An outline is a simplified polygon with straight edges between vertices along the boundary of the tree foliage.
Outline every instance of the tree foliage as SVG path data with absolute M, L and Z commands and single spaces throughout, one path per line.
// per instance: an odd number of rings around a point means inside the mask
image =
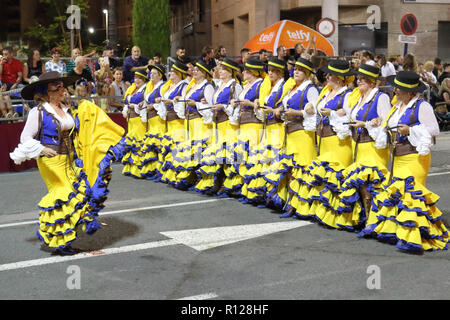
M 71 4 L 71 0 L 39 0 L 38 10 L 36 22 L 35 24 L 27 29 L 24 34 L 28 39 L 36 43 L 40 51 L 47 54 L 51 48 L 57 46 L 60 48 L 65 56 L 70 56 L 70 32 L 67 28 L 66 22 L 70 15 L 66 11 Z M 88 0 L 73 0 L 73 4 L 78 6 L 80 8 L 81 26 L 83 26 L 83 20 L 87 19 L 87 14 L 89 7 Z
M 150 58 L 154 53 L 159 52 L 163 57 L 167 57 L 170 53 L 170 30 L 169 21 L 170 17 L 169 0 L 134 0 L 133 5 L 132 17 L 133 19 L 133 44 L 140 47 L 142 55 Z

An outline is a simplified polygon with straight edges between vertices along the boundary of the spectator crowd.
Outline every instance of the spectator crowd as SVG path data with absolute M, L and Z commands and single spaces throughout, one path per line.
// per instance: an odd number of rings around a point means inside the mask
M 185 48 L 180 46 L 176 50 L 176 56 L 170 57 L 165 61 L 160 53 L 156 53 L 150 58 L 142 56 L 139 46 L 133 46 L 130 55 L 121 60 L 115 57 L 113 48 L 105 47 L 100 57 L 96 51 L 83 55 L 79 48 L 73 48 L 69 62 L 64 62 L 61 57 L 61 49 L 54 47 L 49 53 L 51 58 L 45 62 L 41 59 L 40 50 L 30 50 L 27 58 L 22 64 L 20 60 L 14 57 L 14 50 L 10 47 L 3 47 L 0 59 L 0 91 L 8 91 L 21 88 L 25 85 L 37 80 L 43 72 L 56 71 L 63 75 L 78 75 L 82 78 L 69 91 L 72 97 L 76 99 L 88 99 L 94 102 L 106 112 L 121 112 L 123 107 L 123 97 L 127 89 L 133 81 L 135 71 L 150 73 L 149 66 L 157 64 L 165 66 L 168 71 L 174 62 L 179 61 L 187 65 L 191 75 L 196 61 L 200 60 L 210 67 L 213 71 L 214 80 L 219 78 L 216 66 L 228 55 L 225 46 L 220 46 L 216 49 L 211 46 L 205 46 L 198 56 L 188 56 Z M 417 60 L 412 52 L 404 56 L 395 56 L 387 57 L 383 54 L 375 54 L 366 50 L 360 51 L 354 50 L 349 57 L 340 57 L 340 59 L 349 60 L 351 67 L 356 71 L 361 64 L 377 65 L 381 70 L 381 77 L 378 84 L 392 97 L 393 92 L 392 88 L 386 85 L 385 79 L 399 71 L 411 70 L 419 74 L 421 80 L 428 86 L 424 96 L 435 109 L 437 115 L 446 116 L 450 103 L 450 63 L 437 58 L 423 62 Z M 316 72 L 313 78 L 315 83 L 319 87 L 323 87 L 326 79 L 320 68 L 326 65 L 328 60 L 324 54 L 315 48 L 315 39 L 312 39 L 306 48 L 299 42 L 292 50 L 281 46 L 274 52 L 263 49 L 256 53 L 252 53 L 248 48 L 241 49 L 239 57 L 231 57 L 242 66 L 249 57 L 255 56 L 266 64 L 272 55 L 285 62 L 287 67 L 285 78 L 292 76 L 295 61 L 299 58 L 307 59 L 313 63 Z M 0 118 L 9 122 L 21 116 L 28 105 L 14 108 L 14 98 L 20 99 L 20 94 L 17 89 L 9 94 L 0 95 Z M 242 79 L 241 74 L 237 75 Z

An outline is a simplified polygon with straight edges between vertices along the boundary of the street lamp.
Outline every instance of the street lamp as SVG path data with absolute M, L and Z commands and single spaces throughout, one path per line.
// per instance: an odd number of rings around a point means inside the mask
M 109 32 L 108 23 L 108 11 L 107 9 L 103 9 L 103 13 L 105 14 L 106 21 L 105 25 L 106 33 L 106 43 L 109 44 L 109 37 L 108 30 Z
M 88 30 L 89 33 L 92 34 L 94 33 L 94 28 L 93 27 L 89 27 Z

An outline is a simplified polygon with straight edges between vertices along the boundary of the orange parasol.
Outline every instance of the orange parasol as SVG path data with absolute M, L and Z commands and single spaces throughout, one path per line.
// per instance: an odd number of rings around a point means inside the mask
M 288 20 L 282 20 L 270 26 L 248 41 L 244 46 L 244 48 L 249 48 L 253 54 L 263 48 L 269 51 L 276 52 L 277 47 L 282 46 L 286 47 L 288 49 L 294 48 L 297 43 L 301 43 L 306 48 L 312 36 L 314 35 L 316 39 L 316 49 L 323 51 L 328 56 L 335 56 L 335 51 L 329 40 L 327 39 L 318 32 L 306 26 L 296 22 Z

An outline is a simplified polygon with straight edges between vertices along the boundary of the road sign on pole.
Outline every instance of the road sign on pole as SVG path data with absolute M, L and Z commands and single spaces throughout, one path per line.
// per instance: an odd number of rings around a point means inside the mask
M 412 35 L 416 32 L 418 25 L 417 19 L 413 14 L 409 13 L 404 15 L 401 19 L 400 26 L 403 34 L 408 36 Z

